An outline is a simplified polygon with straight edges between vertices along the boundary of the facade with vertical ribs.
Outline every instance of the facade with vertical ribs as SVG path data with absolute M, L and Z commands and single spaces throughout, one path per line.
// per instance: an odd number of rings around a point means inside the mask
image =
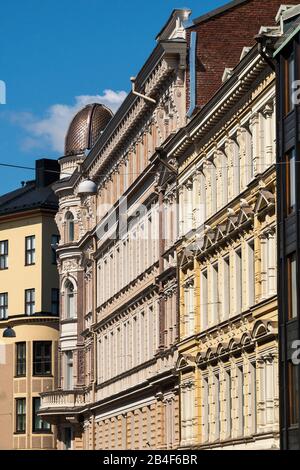
M 176 243 L 177 237 L 176 210 L 170 210 L 176 201 L 175 174 L 164 168 L 162 150 L 158 150 L 170 136 L 185 124 L 185 72 L 187 47 L 182 22 L 188 18 L 190 11 L 176 9 L 158 37 L 156 47 L 136 78 L 135 87 L 138 92 L 147 95 L 152 101 L 144 99 L 130 92 L 115 117 L 102 105 L 91 105 L 80 111 L 71 124 L 66 139 L 65 156 L 60 160 L 62 180 L 54 187 L 60 201 L 56 220 L 62 237 L 58 250 L 61 293 L 61 318 L 59 390 L 43 394 L 42 417 L 58 426 L 58 449 L 174 449 L 179 445 L 179 410 L 177 378 L 174 372 L 177 359 L 176 344 L 178 339 L 177 322 Z M 89 197 L 82 188 L 86 184 L 97 184 L 96 194 Z M 92 147 L 88 155 L 84 151 Z
M 188 24 L 190 10 L 175 10 L 157 37 L 157 45 L 136 78 L 133 89 L 115 115 L 102 105 L 89 105 L 77 114 L 71 124 L 66 139 L 65 156 L 61 158 L 61 181 L 54 186 L 60 205 L 56 220 L 62 238 L 58 250 L 61 298 L 59 365 L 58 389 L 42 394 L 41 418 L 57 426 L 57 445 L 59 449 L 168 449 L 193 447 L 278 448 L 277 325 L 275 215 L 275 76 L 258 52 L 254 39 L 261 24 L 273 24 L 280 1 L 238 0 Z M 216 45 L 215 37 L 222 29 L 222 37 Z
M 184 133 L 180 131 L 167 148 L 166 153 L 179 161 L 178 187 L 179 199 L 179 241 L 178 248 L 180 315 L 180 335 L 177 369 L 180 375 L 181 435 L 180 448 L 251 449 L 279 448 L 279 364 L 278 335 L 276 213 L 276 93 L 274 68 L 259 44 L 242 53 L 240 62 L 229 74 L 225 72 L 223 86 L 186 127 Z M 285 8 L 281 8 L 276 16 L 277 27 L 262 27 L 260 31 L 272 45 L 282 35 L 281 22 Z

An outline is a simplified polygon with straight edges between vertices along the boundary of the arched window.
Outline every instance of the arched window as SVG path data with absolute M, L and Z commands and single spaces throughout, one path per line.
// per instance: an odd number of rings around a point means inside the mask
M 65 314 L 66 318 L 72 318 L 76 317 L 75 296 L 74 290 L 74 286 L 72 282 L 68 280 L 65 284 L 65 292 L 66 300 L 65 307 L 66 305 Z
M 70 242 L 74 241 L 74 217 L 72 213 L 70 212 L 69 211 L 66 215 L 66 229 L 67 241 Z

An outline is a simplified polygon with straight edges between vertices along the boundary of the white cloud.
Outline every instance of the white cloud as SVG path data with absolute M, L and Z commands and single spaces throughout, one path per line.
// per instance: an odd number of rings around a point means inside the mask
M 115 91 L 108 89 L 103 91 L 103 95 L 83 95 L 75 97 L 75 102 L 73 105 L 57 104 L 53 105 L 46 110 L 44 117 L 39 118 L 30 113 L 23 112 L 17 113 L 11 113 L 10 118 L 11 122 L 20 126 L 28 133 L 27 137 L 23 140 L 22 145 L 23 149 L 28 151 L 37 148 L 44 149 L 46 148 L 62 154 L 64 150 L 64 139 L 69 125 L 76 112 L 89 103 L 101 103 L 105 105 L 115 112 L 122 103 L 127 95 L 125 91 Z

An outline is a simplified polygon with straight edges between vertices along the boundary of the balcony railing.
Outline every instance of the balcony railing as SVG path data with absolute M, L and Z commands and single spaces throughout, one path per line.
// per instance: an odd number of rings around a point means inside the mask
M 41 393 L 41 399 L 40 413 L 47 411 L 53 411 L 58 410 L 63 411 L 65 408 L 67 412 L 67 410 L 77 408 L 82 408 L 86 403 L 86 398 L 84 393 L 80 391 L 75 390 L 70 391 L 58 390 L 54 391 Z

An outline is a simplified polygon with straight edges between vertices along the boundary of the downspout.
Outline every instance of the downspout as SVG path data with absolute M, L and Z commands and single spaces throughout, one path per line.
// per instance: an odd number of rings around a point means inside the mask
M 156 104 L 156 100 L 150 97 L 140 93 L 135 90 L 135 85 L 136 77 L 131 77 L 130 79 L 132 83 L 132 93 L 137 96 L 143 99 L 152 103 Z
M 95 256 L 97 249 L 97 243 L 96 234 L 93 237 L 93 296 L 93 306 L 92 325 L 95 325 L 97 320 L 96 307 L 97 309 L 97 261 Z M 92 402 L 95 403 L 96 399 L 97 375 L 98 371 L 97 360 L 97 336 L 96 332 L 92 329 L 93 341 L 93 371 L 92 394 Z M 95 416 L 93 411 L 92 414 L 92 449 L 95 450 Z M 96 215 L 96 222 L 97 220 L 97 213 Z
M 193 31 L 190 36 L 189 59 L 189 73 L 190 81 L 189 98 L 190 104 L 189 109 L 187 113 L 187 118 L 191 118 L 196 107 L 196 54 L 197 36 L 197 32 Z

